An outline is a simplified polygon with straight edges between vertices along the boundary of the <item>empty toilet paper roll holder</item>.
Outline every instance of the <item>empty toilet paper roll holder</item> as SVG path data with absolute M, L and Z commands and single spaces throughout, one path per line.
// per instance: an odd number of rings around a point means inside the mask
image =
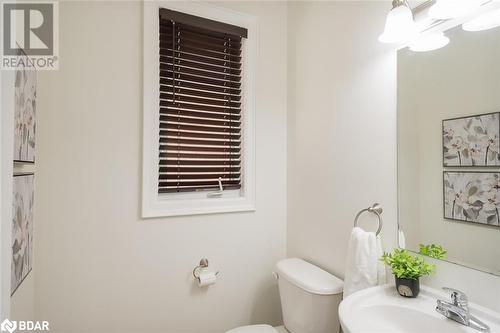
M 206 268 L 208 268 L 209 264 L 208 259 L 204 258 L 202 260 L 201 258 L 199 265 L 194 268 L 193 271 L 193 275 L 199 282 L 200 278 L 200 270 Z M 219 274 L 218 270 L 215 274 L 217 277 Z

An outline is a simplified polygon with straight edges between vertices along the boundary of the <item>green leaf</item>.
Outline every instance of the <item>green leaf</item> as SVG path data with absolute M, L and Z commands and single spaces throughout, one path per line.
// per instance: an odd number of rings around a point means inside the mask
M 441 246 L 434 244 L 427 245 L 421 244 L 419 244 L 420 250 L 419 248 L 419 253 L 426 256 L 437 259 L 444 259 L 446 255 L 447 251 Z
M 410 255 L 408 251 L 404 249 L 394 249 L 393 253 L 384 253 L 380 259 L 383 262 L 390 267 L 394 275 L 399 278 L 403 278 L 415 280 L 422 276 L 431 274 L 435 270 L 434 266 L 427 263 L 420 257 Z

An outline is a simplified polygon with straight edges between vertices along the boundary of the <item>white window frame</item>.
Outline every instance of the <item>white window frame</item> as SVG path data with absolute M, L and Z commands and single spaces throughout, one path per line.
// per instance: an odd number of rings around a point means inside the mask
M 257 17 L 199 2 L 145 1 L 143 7 L 144 11 L 143 82 L 143 176 L 142 203 L 142 217 L 146 218 L 248 211 L 255 211 L 256 184 L 255 177 L 255 63 L 257 51 L 258 22 Z M 248 38 L 244 40 L 242 47 L 242 71 L 243 75 L 241 85 L 242 133 L 241 157 L 242 176 L 241 189 L 224 191 L 222 197 L 208 197 L 206 192 L 176 193 L 158 194 L 159 155 L 159 11 L 161 7 L 222 22 L 246 28 L 248 32 Z

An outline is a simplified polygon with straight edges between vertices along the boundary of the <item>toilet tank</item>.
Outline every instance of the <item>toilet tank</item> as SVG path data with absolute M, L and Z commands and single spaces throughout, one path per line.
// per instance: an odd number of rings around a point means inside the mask
M 338 311 L 338 307 L 342 299 L 343 285 L 343 281 L 318 267 L 298 258 L 284 259 L 277 264 L 279 287 L 284 323 L 285 328 L 291 333 L 338 333 L 340 329 Z

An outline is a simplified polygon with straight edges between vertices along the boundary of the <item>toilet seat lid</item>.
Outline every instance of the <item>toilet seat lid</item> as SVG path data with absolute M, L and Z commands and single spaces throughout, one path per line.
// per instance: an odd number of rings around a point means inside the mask
M 253 325 L 249 326 L 244 326 L 236 328 L 226 332 L 227 333 L 275 333 L 279 332 L 275 330 L 272 326 L 266 325 Z

